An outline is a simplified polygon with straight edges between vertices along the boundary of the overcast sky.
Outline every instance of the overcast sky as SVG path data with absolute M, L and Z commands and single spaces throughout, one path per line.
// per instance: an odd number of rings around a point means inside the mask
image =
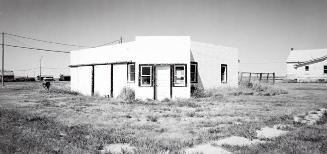
M 239 48 L 240 70 L 258 72 L 275 72 L 281 75 L 286 73 L 285 61 L 291 48 L 300 49 L 306 49 L 327 48 L 327 0 L 173 0 L 64 0 L 0 0 L 0 31 L 41 39 L 59 42 L 94 46 L 115 40 L 122 36 L 124 41 L 133 41 L 137 35 L 182 35 L 191 36 L 192 40 L 220 45 L 235 47 Z M 38 75 L 39 60 L 42 56 L 43 74 L 49 74 L 57 76 L 61 73 L 68 74 L 69 54 L 59 53 L 51 53 L 6 47 L 5 52 L 5 68 L 14 70 L 16 75 Z M 63 46 L 42 44 L 6 35 L 5 42 L 10 44 L 59 50 L 71 50 L 79 48 Z

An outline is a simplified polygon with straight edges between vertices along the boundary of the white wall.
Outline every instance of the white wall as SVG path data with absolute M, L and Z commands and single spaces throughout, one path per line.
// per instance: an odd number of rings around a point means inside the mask
M 75 67 L 71 68 L 71 88 L 73 91 L 77 91 L 85 95 L 91 95 L 91 91 L 92 73 L 92 67 L 90 66 L 85 66 L 81 67 Z
M 234 48 L 214 45 L 197 42 L 192 41 L 191 48 L 191 55 L 192 61 L 198 62 L 198 84 L 201 85 L 205 88 L 228 87 L 238 87 L 238 49 Z M 221 83 L 221 64 L 227 64 L 227 83 Z
M 111 84 L 111 65 L 96 65 L 98 66 L 94 66 L 94 93 L 95 95 L 104 96 L 110 96 Z
M 121 88 L 128 86 L 135 89 L 136 98 L 144 99 L 148 98 L 153 99 L 153 87 L 138 87 L 139 71 L 139 64 L 187 64 L 187 87 L 172 87 L 173 98 L 190 98 L 190 66 L 191 58 L 190 54 L 191 46 L 191 40 L 189 36 L 148 36 L 144 37 L 136 37 L 136 41 L 132 42 L 109 46 L 88 49 L 73 51 L 71 53 L 71 65 L 101 63 L 108 63 L 126 61 L 130 61 L 135 62 L 135 70 L 136 74 L 135 83 L 127 83 L 127 64 L 118 65 L 114 65 L 114 95 L 115 97 L 119 95 Z M 238 51 L 237 49 L 195 42 L 192 42 L 192 52 L 194 61 L 198 62 L 199 81 L 202 83 L 205 88 L 210 88 L 222 86 L 237 86 L 238 80 Z M 87 67 L 71 68 L 72 83 L 72 90 L 76 90 L 88 95 L 91 93 L 91 66 Z M 107 95 L 110 89 L 106 87 L 110 87 L 110 76 L 106 73 L 110 71 L 109 66 L 95 66 L 95 93 L 102 95 Z M 221 64 L 227 64 L 228 68 L 228 80 L 227 84 L 221 84 L 220 73 L 220 68 Z
M 316 81 L 319 79 L 323 79 L 327 80 L 327 74 L 324 74 L 323 70 L 323 66 L 326 65 L 327 65 L 327 60 L 325 60 L 320 62 L 308 65 L 309 67 L 309 71 L 305 71 L 305 66 L 300 67 L 296 69 L 294 68 L 294 64 L 287 64 L 287 78 L 290 79 L 296 79 L 300 82 L 305 81 Z
M 127 86 L 127 64 L 115 64 L 117 65 L 113 65 L 113 97 L 115 97 L 119 96 L 120 93 L 123 88 Z

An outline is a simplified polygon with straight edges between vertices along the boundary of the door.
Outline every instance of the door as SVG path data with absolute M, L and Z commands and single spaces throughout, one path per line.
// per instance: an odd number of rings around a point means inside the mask
M 171 88 L 171 80 L 170 82 L 171 77 L 170 70 L 170 66 L 168 65 L 166 66 L 156 66 L 156 70 L 155 75 L 156 75 L 155 86 L 155 98 L 158 100 L 162 100 L 166 98 L 170 98 Z
M 122 89 L 127 86 L 127 65 L 125 64 L 114 64 L 112 70 L 113 68 L 113 74 L 112 78 L 113 82 L 112 84 L 113 92 L 113 97 L 118 97 L 121 92 Z

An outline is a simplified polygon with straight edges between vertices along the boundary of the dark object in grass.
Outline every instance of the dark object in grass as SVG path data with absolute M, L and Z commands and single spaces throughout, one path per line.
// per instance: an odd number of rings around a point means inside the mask
M 50 81 L 44 81 L 42 84 L 43 87 L 49 91 L 51 85 Z

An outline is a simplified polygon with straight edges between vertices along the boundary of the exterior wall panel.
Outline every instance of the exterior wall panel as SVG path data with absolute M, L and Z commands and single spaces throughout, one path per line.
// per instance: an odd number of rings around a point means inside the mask
M 109 65 L 97 65 L 99 66 L 94 66 L 94 94 L 100 96 L 110 96 L 111 82 L 111 66 Z
M 82 94 L 87 95 L 91 95 L 92 76 L 92 67 L 90 66 L 86 66 L 82 67 L 77 67 L 71 68 L 71 88 L 72 90 L 80 92 Z
M 226 47 L 213 45 L 202 43 L 196 42 L 192 42 L 191 51 L 191 60 L 197 62 L 198 62 L 198 85 L 204 88 L 228 87 L 238 87 L 238 50 L 235 48 Z M 221 64 L 227 64 L 227 83 L 221 83 Z
M 127 86 L 127 64 L 116 64 L 114 65 L 113 66 L 113 97 L 115 97 L 119 96 L 120 93 L 123 88 Z

